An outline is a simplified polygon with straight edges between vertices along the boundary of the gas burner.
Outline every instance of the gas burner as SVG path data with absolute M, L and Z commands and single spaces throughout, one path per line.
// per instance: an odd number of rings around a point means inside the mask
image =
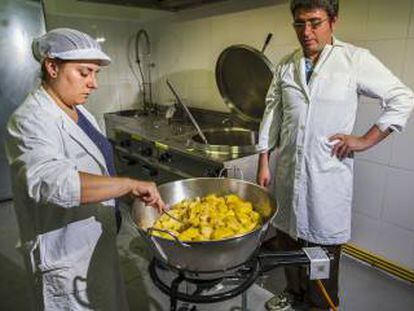
M 155 258 L 151 262 L 149 268 L 150 275 L 153 282 L 162 292 L 170 297 L 170 310 L 173 311 L 177 310 L 177 300 L 185 302 L 196 303 L 211 303 L 224 301 L 245 293 L 250 286 L 255 282 L 261 271 L 260 267 L 259 260 L 253 259 L 237 269 L 230 272 L 225 272 L 220 276 L 216 272 L 211 274 L 209 279 L 209 273 L 204 273 L 200 275 L 183 270 L 179 271 L 172 269 Z M 193 307 L 186 310 L 197 310 Z

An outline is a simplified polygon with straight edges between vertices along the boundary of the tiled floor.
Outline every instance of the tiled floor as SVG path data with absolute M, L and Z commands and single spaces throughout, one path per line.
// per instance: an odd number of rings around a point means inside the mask
M 350 258 L 344 256 L 341 265 L 340 283 L 342 300 L 341 310 L 352 311 L 391 311 L 395 310 L 404 311 L 414 310 L 414 285 L 402 282 Z M 124 225 L 119 235 L 118 242 L 122 268 L 127 288 L 127 294 L 131 310 L 146 311 L 156 311 L 169 310 L 169 300 L 152 285 L 147 270 L 148 261 L 150 255 L 142 241 L 138 238 L 134 228 L 127 226 L 124 221 Z M 0 310 L 28 310 L 28 299 L 25 289 L 25 278 L 22 261 L 14 246 L 18 237 L 16 220 L 11 202 L 2 202 L 0 206 L 0 273 L 1 277 L 0 286 Z M 270 293 L 257 286 L 249 291 L 248 302 L 249 310 L 256 311 L 263 310 L 264 301 L 270 297 Z M 284 278 L 281 268 L 272 272 L 270 276 L 261 282 L 271 291 L 277 292 L 284 287 Z M 216 311 L 239 310 L 241 298 L 237 297 L 227 303 L 202 305 L 198 306 L 198 310 L 212 310 Z

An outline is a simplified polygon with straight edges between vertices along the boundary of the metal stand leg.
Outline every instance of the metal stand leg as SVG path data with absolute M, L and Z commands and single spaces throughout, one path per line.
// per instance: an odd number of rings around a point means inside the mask
M 177 300 L 176 298 L 172 298 L 171 296 L 170 301 L 170 311 L 176 311 L 177 305 Z
M 177 307 L 177 296 L 178 288 L 180 284 L 183 280 L 184 276 L 180 273 L 178 277 L 177 278 L 173 280 L 171 287 L 170 294 L 170 311 L 176 311 Z
M 247 300 L 247 290 L 243 292 L 242 295 L 242 303 L 241 310 L 244 311 L 248 311 Z

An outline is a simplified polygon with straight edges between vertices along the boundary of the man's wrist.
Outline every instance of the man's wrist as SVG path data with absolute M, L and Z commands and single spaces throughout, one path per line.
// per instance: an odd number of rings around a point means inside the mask
M 389 135 L 392 131 L 390 127 L 383 131 L 376 125 L 374 125 L 365 135 L 361 136 L 363 145 L 364 146 L 364 150 L 369 148 L 375 145 Z
M 364 150 L 368 149 L 374 145 L 375 145 L 376 141 L 376 139 L 373 139 L 372 135 L 364 135 L 360 137 L 361 139 L 362 144 L 362 148 L 360 149 Z

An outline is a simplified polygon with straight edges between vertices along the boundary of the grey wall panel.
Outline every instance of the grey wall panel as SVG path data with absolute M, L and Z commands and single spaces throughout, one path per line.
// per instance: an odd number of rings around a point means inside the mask
M 39 65 L 34 59 L 31 52 L 31 43 L 33 38 L 45 33 L 45 27 L 44 16 L 40 0 L 22 1 L 24 0 L 1 0 L 0 3 L 0 201 L 11 197 L 10 179 L 4 145 L 7 121 L 11 114 L 22 102 L 30 90 L 33 89 L 38 82 L 39 70 Z

